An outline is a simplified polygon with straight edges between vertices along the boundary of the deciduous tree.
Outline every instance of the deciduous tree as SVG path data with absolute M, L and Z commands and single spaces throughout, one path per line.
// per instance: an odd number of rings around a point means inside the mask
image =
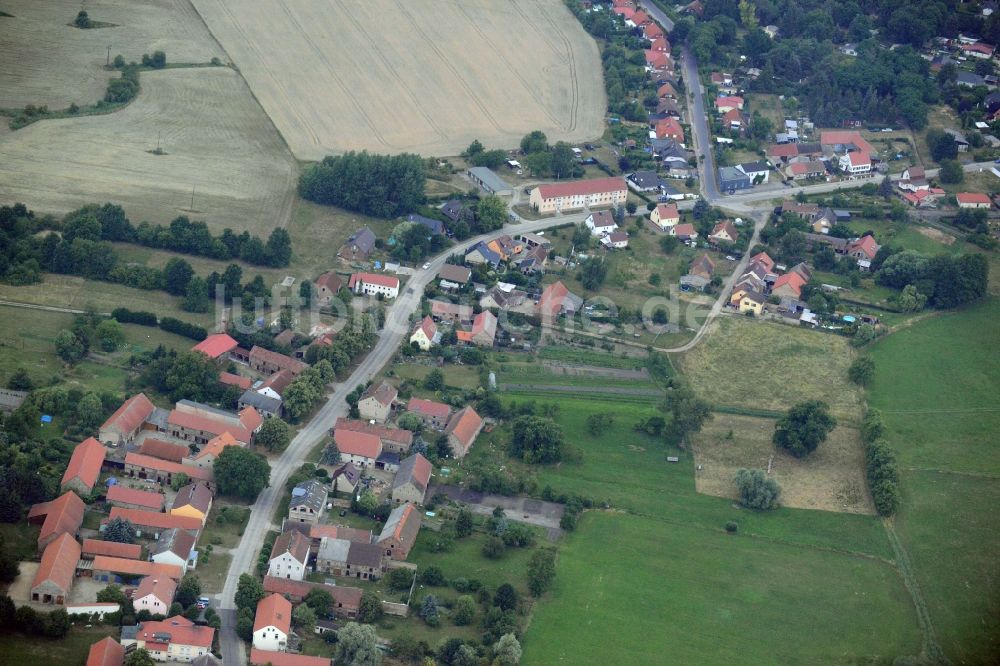
M 734 479 L 740 495 L 741 504 L 751 509 L 760 510 L 772 509 L 777 503 L 780 496 L 780 488 L 775 480 L 767 477 L 761 469 L 739 469 Z
M 215 479 L 220 493 L 253 502 L 262 490 L 269 484 L 270 474 L 270 468 L 265 458 L 261 455 L 252 451 L 236 446 L 230 446 L 224 448 L 216 460 L 213 467 Z
M 773 439 L 775 445 L 788 451 L 795 457 L 803 457 L 816 449 L 818 445 L 824 441 L 829 433 L 836 426 L 836 420 L 829 412 L 829 406 L 824 402 L 817 400 L 810 400 L 795 405 L 777 423 Z

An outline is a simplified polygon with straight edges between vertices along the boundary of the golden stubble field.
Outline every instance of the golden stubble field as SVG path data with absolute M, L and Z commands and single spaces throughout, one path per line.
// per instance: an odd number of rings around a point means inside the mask
M 0 10 L 13 16 L 0 19 L 0 107 L 20 108 L 26 105 L 47 105 L 51 110 L 62 109 L 73 103 L 83 106 L 94 103 L 102 98 L 109 79 L 118 74 L 104 69 L 110 45 L 112 58 L 119 53 L 128 61 L 140 61 L 142 54 L 162 50 L 167 54 L 168 62 L 208 62 L 215 56 L 225 61 L 225 55 L 187 0 L 50 0 L 2 0 Z M 83 30 L 70 26 L 80 9 L 86 9 L 92 20 L 115 25 L 111 27 Z
M 332 152 L 361 149 L 385 153 L 409 151 L 429 155 L 456 155 L 476 137 L 489 146 L 514 146 L 526 132 L 540 128 L 552 139 L 579 141 L 600 136 L 606 107 L 598 48 L 560 0 L 462 0 L 456 3 L 439 0 L 301 0 L 297 2 L 239 2 L 235 0 L 192 0 L 195 7 L 243 74 L 297 158 L 314 160 Z
M 25 128 L 0 135 L 0 201 L 20 201 L 39 212 L 61 213 L 88 203 L 109 201 L 121 204 L 134 223 L 144 220 L 163 224 L 182 214 L 206 222 L 216 233 L 226 226 L 265 235 L 288 218 L 298 168 L 281 139 L 237 72 L 226 67 L 145 71 L 141 76 L 142 89 L 135 101 L 120 111 L 107 115 L 39 121 Z M 154 155 L 158 136 L 165 155 Z

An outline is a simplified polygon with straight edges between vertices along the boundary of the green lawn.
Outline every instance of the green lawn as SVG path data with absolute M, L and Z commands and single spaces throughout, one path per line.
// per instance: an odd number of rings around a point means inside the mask
M 67 636 L 56 640 L 39 637 L 30 637 L 19 634 L 0 634 L 0 654 L 6 655 L 0 661 L 21 666 L 78 666 L 86 662 L 88 653 L 91 645 L 107 636 L 111 636 L 117 640 L 120 628 L 111 626 L 96 626 L 89 628 L 78 626 L 73 628 Z
M 876 377 L 871 392 L 871 404 L 884 412 L 889 440 L 898 453 L 902 469 L 902 507 L 896 519 L 897 531 L 912 560 L 939 641 L 948 656 L 958 663 L 995 663 L 1000 651 L 1000 569 L 997 557 L 1000 545 L 996 508 L 1000 505 L 1000 451 L 996 434 L 1000 429 L 1000 362 L 996 353 L 1000 302 L 995 298 L 965 310 L 926 319 L 879 342 L 871 351 L 876 363 Z
M 905 589 L 894 568 L 877 560 L 795 547 L 778 542 L 634 516 L 594 513 L 586 515 L 578 531 L 568 538 L 561 551 L 552 598 L 538 606 L 524 642 L 524 664 L 638 664 L 671 663 L 726 664 L 855 663 L 875 656 L 885 660 L 920 649 L 916 618 Z
M 950 244 L 943 243 L 935 237 L 939 232 L 931 231 L 929 235 L 919 231 L 920 227 L 914 223 L 902 222 L 894 222 L 888 219 L 876 220 L 857 218 L 847 224 L 856 233 L 862 233 L 870 230 L 874 232 L 876 240 L 882 245 L 888 244 L 901 246 L 906 249 L 913 250 L 929 254 L 955 253 L 963 249 L 964 243 L 954 241 L 954 237 L 941 236 L 952 239 Z

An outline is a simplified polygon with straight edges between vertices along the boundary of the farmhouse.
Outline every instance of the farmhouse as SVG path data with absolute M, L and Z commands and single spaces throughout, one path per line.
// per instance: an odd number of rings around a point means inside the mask
M 781 298 L 789 298 L 799 300 L 801 296 L 801 288 L 807 283 L 797 272 L 789 272 L 777 278 L 772 288 L 772 294 Z
M 732 243 L 736 241 L 739 235 L 737 230 L 731 221 L 727 220 L 715 225 L 708 238 L 712 243 Z
M 766 162 L 760 161 L 748 162 L 737 165 L 737 169 L 745 174 L 751 179 L 754 184 L 767 183 L 769 178 L 770 169 Z
M 338 251 L 337 256 L 349 262 L 366 261 L 375 247 L 376 237 L 374 233 L 369 227 L 365 226 L 350 236 L 343 246 Z
M 239 397 L 237 405 L 239 409 L 244 409 L 250 407 L 254 409 L 265 419 L 273 418 L 281 415 L 283 402 L 281 398 L 268 395 L 264 392 L 251 390 L 247 390 Z
M 391 495 L 394 502 L 398 504 L 407 503 L 423 504 L 429 483 L 433 465 L 422 455 L 417 453 L 401 461 L 393 482 Z
M 342 429 L 334 429 L 334 442 L 342 460 L 353 464 L 362 469 L 374 466 L 376 461 L 382 453 L 382 447 L 381 440 L 376 435 Z
M 841 131 L 825 131 L 821 133 L 820 139 L 820 143 L 824 151 L 828 151 L 834 153 L 844 153 L 852 151 L 861 152 L 869 155 L 876 154 L 877 150 L 855 130 L 843 130 Z
M 438 321 L 450 321 L 456 324 L 468 324 L 472 322 L 474 309 L 471 305 L 455 304 L 449 302 L 437 300 L 430 300 L 431 316 Z
M 259 601 L 257 605 L 253 628 L 252 644 L 254 649 L 273 651 L 284 651 L 287 645 L 288 635 L 291 629 L 291 621 L 292 607 L 291 603 L 279 594 L 273 593 Z
M 593 207 L 624 205 L 627 195 L 627 189 L 624 179 L 619 177 L 610 177 L 588 180 L 539 185 L 531 191 L 529 202 L 534 209 L 542 213 L 551 213 Z
M 274 593 L 280 594 L 293 603 L 300 603 L 312 589 L 319 589 L 327 591 L 334 599 L 333 610 L 336 615 L 343 617 L 352 618 L 356 617 L 363 591 L 359 588 L 336 585 L 336 586 L 273 577 L 268 575 L 264 577 L 263 584 L 265 593 L 269 594 Z
M 123 628 L 122 643 L 126 650 L 133 645 L 137 648 L 144 649 L 149 652 L 154 661 L 189 662 L 210 652 L 216 630 L 207 626 L 200 626 L 180 615 L 160 621 L 147 621 L 136 626 L 134 636 L 127 638 Z
M 183 474 L 192 479 L 206 482 L 212 480 L 212 472 L 211 467 L 194 467 L 163 460 L 138 453 L 128 453 L 125 457 L 125 473 L 128 477 L 152 480 L 162 484 L 169 484 L 176 475 Z
M 380 295 L 386 298 L 395 298 L 398 294 L 400 283 L 398 278 L 382 274 L 368 273 L 353 273 L 349 279 L 348 288 L 354 293 L 358 295 L 378 296 Z
M 301 523 L 315 524 L 322 518 L 328 497 L 326 486 L 317 480 L 313 479 L 298 484 L 292 490 L 288 516 L 290 520 Z
M 154 410 L 154 405 L 143 393 L 139 393 L 125 401 L 100 428 L 99 435 L 99 440 L 107 446 L 114 447 L 132 442 L 137 434 Z
M 430 315 L 424 317 L 421 321 L 415 328 L 409 339 L 410 344 L 416 344 L 419 349 L 423 351 L 427 351 L 434 345 L 440 343 L 440 334 L 435 323 Z
M 220 435 L 208 441 L 202 449 L 194 455 L 186 456 L 183 460 L 184 467 L 193 467 L 203 470 L 207 473 L 199 477 L 202 481 L 206 478 L 211 478 L 211 471 L 215 461 L 224 449 L 228 446 L 245 446 L 239 442 L 229 432 L 225 432 Z M 196 478 L 194 474 L 188 473 L 192 478 Z
M 183 575 L 182 569 L 175 565 L 104 556 L 96 556 L 93 561 L 92 570 L 92 576 L 95 581 L 102 583 L 122 583 L 148 576 L 164 577 L 179 580 Z
M 375 435 L 381 440 L 384 451 L 390 451 L 398 453 L 404 453 L 408 452 L 413 442 L 413 433 L 404 429 L 375 424 L 365 421 L 338 417 L 334 429 L 340 428 Z
M 309 539 L 298 531 L 291 530 L 282 533 L 275 541 L 269 557 L 268 575 L 276 577 L 300 581 L 304 578 L 309 557 L 310 547 Z
M 451 407 L 442 403 L 414 397 L 410 399 L 407 405 L 407 410 L 411 413 L 417 414 L 423 419 L 425 426 L 431 427 L 439 430 L 445 427 L 451 413 Z
M 467 172 L 468 178 L 489 194 L 494 194 L 500 196 L 509 196 L 513 194 L 513 188 L 490 169 L 486 167 L 471 167 Z
M 469 267 L 445 263 L 437 273 L 442 282 L 450 283 L 457 286 L 451 288 L 457 288 L 466 284 L 471 277 L 471 270 Z M 441 285 L 444 289 L 444 284 Z
M 181 463 L 185 457 L 190 453 L 190 449 L 187 445 L 163 440 L 147 436 L 138 450 L 138 453 L 160 459 L 177 463 Z
M 137 612 L 143 610 L 155 615 L 166 615 L 173 601 L 176 591 L 177 583 L 169 577 L 146 576 L 141 581 L 132 598 L 134 608 Z
M 331 271 L 321 274 L 313 283 L 313 296 L 316 302 L 320 305 L 329 305 L 337 296 L 344 285 L 343 279 L 339 275 Z
M 103 445 L 93 438 L 89 437 L 75 447 L 61 481 L 61 490 L 73 490 L 82 495 L 90 494 L 98 479 L 105 457 L 105 449 Z
M 382 546 L 377 544 L 365 543 L 339 538 L 323 537 L 321 541 L 316 558 L 316 566 L 318 571 L 338 576 L 353 577 L 365 580 L 376 580 L 384 570 Z
M 390 514 L 376 542 L 383 550 L 384 554 L 394 560 L 405 561 L 416 540 L 421 524 L 421 513 L 411 504 L 407 503 L 396 507 Z
M 31 586 L 31 600 L 36 603 L 66 605 L 74 580 L 76 567 L 81 555 L 80 545 L 71 534 L 64 532 L 46 546 Z
M 803 180 L 813 178 L 820 178 L 826 175 L 826 170 L 825 163 L 817 160 L 810 160 L 802 162 L 796 162 L 789 165 L 786 170 L 786 174 L 793 180 Z
M 569 291 L 561 281 L 557 281 L 544 289 L 538 303 L 538 311 L 541 316 L 553 319 L 564 314 L 571 316 L 579 310 L 583 303 L 583 299 Z
M 847 254 L 855 259 L 862 260 L 872 261 L 875 257 L 880 247 L 879 245 L 871 235 L 866 235 L 847 244 Z
M 246 444 L 252 443 L 252 438 L 263 422 L 263 419 L 253 407 L 244 408 L 237 414 L 187 400 L 181 400 L 176 403 L 175 408 L 169 414 L 166 427 L 170 435 L 178 439 L 202 445 L 222 434 L 228 432 L 239 442 Z
M 377 384 L 373 384 L 366 389 L 359 399 L 358 408 L 362 418 L 383 422 L 388 418 L 398 393 L 397 389 L 389 383 L 383 381 Z
M 213 502 L 213 496 L 206 484 L 195 482 L 184 486 L 178 490 L 173 502 L 169 514 L 176 516 L 184 516 L 199 519 L 204 526 Z
M 345 463 L 333 472 L 331 476 L 331 484 L 334 493 L 341 493 L 353 495 L 359 484 L 361 479 L 361 472 L 359 468 L 352 463 Z
M 989 209 L 991 206 L 991 202 L 988 196 L 984 194 L 963 192 L 956 194 L 956 198 L 959 208 L 984 208 Z
M 842 171 L 852 175 L 869 173 L 872 169 L 872 163 L 868 153 L 855 151 L 846 153 L 840 157 L 839 164 Z
M 249 355 L 249 364 L 252 369 L 264 375 L 271 375 L 283 370 L 289 371 L 293 376 L 298 374 L 309 367 L 306 363 L 283 354 L 266 349 L 256 345 L 251 348 Z
M 200 342 L 192 348 L 192 351 L 197 351 L 218 362 L 225 361 L 230 353 L 238 347 L 237 341 L 227 334 L 224 333 L 210 334 L 206 339 Z
M 688 275 L 696 276 L 708 281 L 712 280 L 715 264 L 707 253 L 702 255 L 691 263 L 688 271 Z
M 136 529 L 137 536 L 149 539 L 159 539 L 162 533 L 174 528 L 191 531 L 197 533 L 203 526 L 200 519 L 188 516 L 177 516 L 165 513 L 113 507 L 110 512 L 109 519 L 121 518 L 130 521 Z
M 492 348 L 494 344 L 498 321 L 495 315 L 488 310 L 485 310 L 474 317 L 471 331 L 456 331 L 458 341 L 464 343 L 487 348 Z
M 164 495 L 154 492 L 131 488 L 118 484 L 109 487 L 105 497 L 109 504 L 123 508 L 157 511 L 162 511 L 164 504 Z
M 28 512 L 27 519 L 30 524 L 38 524 L 42 525 L 37 541 L 37 549 L 42 552 L 49 544 L 65 533 L 76 535 L 82 523 L 85 506 L 82 500 L 72 491 L 68 491 L 59 497 L 51 501 L 33 505 Z
M 454 457 L 461 460 L 468 452 L 485 423 L 472 407 L 467 406 L 452 416 L 445 430 Z

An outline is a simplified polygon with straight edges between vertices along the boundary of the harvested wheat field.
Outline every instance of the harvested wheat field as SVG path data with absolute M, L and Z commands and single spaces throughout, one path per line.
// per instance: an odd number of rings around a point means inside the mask
M 771 441 L 775 425 L 775 420 L 717 413 L 692 440 L 696 464 L 696 490 L 703 494 L 736 498 L 737 493 L 733 478 L 739 468 L 757 468 L 766 471 L 771 461 L 771 476 L 782 486 L 781 504 L 788 507 L 853 513 L 874 514 L 864 475 L 864 455 L 858 430 L 838 426 L 815 451 L 804 459 L 798 459 L 776 448 Z
M 844 337 L 777 323 L 765 322 L 738 316 L 718 318 L 702 342 L 682 357 L 681 366 L 698 395 L 715 405 L 741 409 L 748 406 L 761 410 L 784 412 L 797 402 L 814 399 L 827 401 L 833 414 L 845 424 L 859 422 L 864 412 L 862 390 L 847 379 L 847 371 L 856 354 Z
M 437 0 L 311 0 L 247 3 L 236 0 L 192 0 L 195 7 L 241 71 L 298 159 L 317 159 L 329 153 L 357 149 L 386 153 L 409 151 L 429 155 L 456 155 L 477 137 L 487 146 L 512 147 L 529 131 L 540 128 L 552 139 L 577 141 L 601 136 L 605 101 L 598 48 L 560 0 L 465 0 L 456 3 Z
M 225 227 L 265 234 L 286 220 L 294 190 L 296 167 L 281 139 L 236 71 L 220 67 L 144 72 L 141 77 L 142 89 L 136 100 L 122 110 L 108 115 L 66 119 L 44 120 L 0 137 L 0 201 L 20 201 L 39 212 L 62 213 L 87 203 L 110 201 L 123 205 L 132 220 L 165 223 L 181 214 L 204 221 L 217 232 Z M 164 155 L 153 155 L 159 135 Z
M 0 60 L 0 107 L 20 108 L 26 105 L 47 106 L 52 110 L 63 109 L 73 102 L 81 106 L 95 103 L 103 97 L 108 80 L 118 75 L 105 69 L 110 44 L 112 58 L 119 53 L 128 61 L 140 61 L 142 54 L 162 50 L 167 54 L 168 62 L 209 62 L 214 56 L 225 60 L 225 54 L 210 34 L 188 0 L 89 0 L 85 3 L 75 0 L 1 0 L 0 9 L 13 16 L 0 18 L 0 52 L 6 56 Z M 87 9 L 90 19 L 115 26 L 90 29 L 79 29 L 70 25 L 81 8 Z

